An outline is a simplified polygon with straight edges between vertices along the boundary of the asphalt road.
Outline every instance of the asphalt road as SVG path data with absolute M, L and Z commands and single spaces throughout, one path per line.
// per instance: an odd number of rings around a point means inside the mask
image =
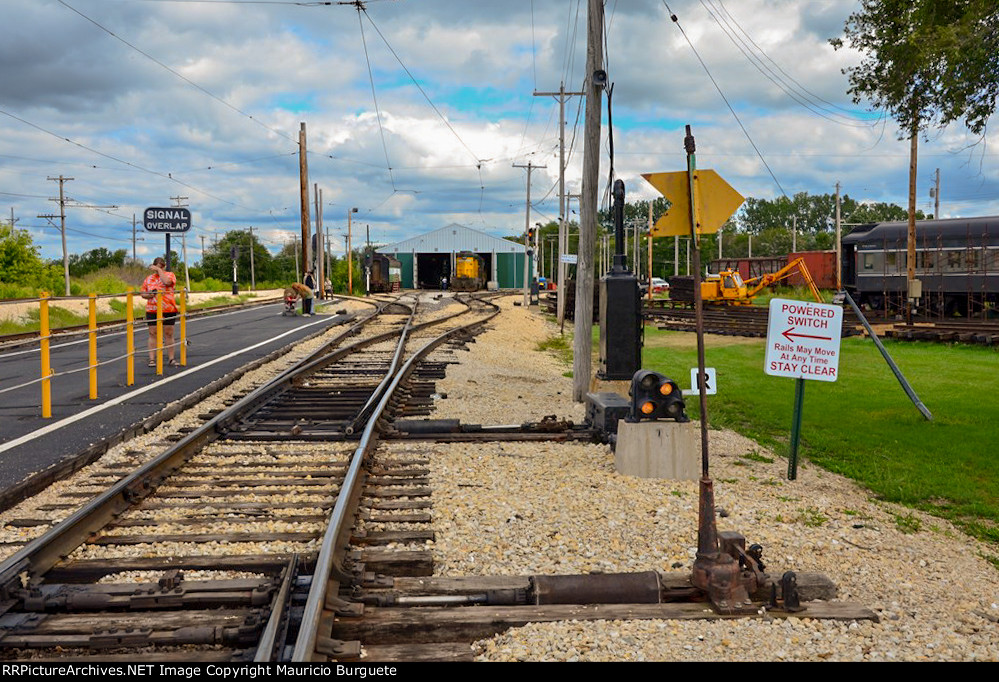
M 98 399 L 89 399 L 88 342 L 86 337 L 52 342 L 51 363 L 56 374 L 51 380 L 52 418 L 41 418 L 41 388 L 39 382 L 11 390 L 5 390 L 40 378 L 40 357 L 38 348 L 22 348 L 0 353 L 0 493 L 33 474 L 49 468 L 91 446 L 147 419 L 169 404 L 255 360 L 349 319 L 331 312 L 338 307 L 335 299 L 328 307 L 330 313 L 307 317 L 282 315 L 283 303 L 267 304 L 188 320 L 187 366 L 167 367 L 165 353 L 162 377 L 147 365 L 147 332 L 145 324 L 137 324 L 134 332 L 136 355 L 134 384 L 126 387 L 126 339 L 124 331 L 98 336 L 98 360 L 103 363 L 98 370 Z

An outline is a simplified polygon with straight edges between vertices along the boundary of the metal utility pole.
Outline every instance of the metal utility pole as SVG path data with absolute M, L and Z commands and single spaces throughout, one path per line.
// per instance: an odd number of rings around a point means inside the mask
M 251 291 L 255 290 L 255 275 L 254 252 L 253 226 L 249 226 L 249 237 L 250 235 L 249 243 L 250 259 L 251 281 Z
M 840 190 L 840 184 L 838 181 L 835 186 L 836 190 L 835 219 L 835 242 L 836 264 L 836 288 L 837 292 L 842 290 L 841 267 L 841 213 Z
M 566 164 L 565 155 L 565 103 L 568 97 L 575 96 L 584 96 L 586 92 L 566 92 L 564 88 L 564 82 L 560 82 L 560 90 L 556 92 L 534 92 L 534 96 L 548 96 L 557 97 L 559 102 L 560 140 L 559 195 L 559 222 L 557 292 L 557 318 L 560 325 L 564 319 L 565 307 L 565 299 L 564 282 L 566 270 L 566 264 L 562 262 L 561 255 L 567 252 L 566 219 L 566 203 L 564 180 Z
M 205 237 L 204 235 L 200 235 L 201 245 L 201 258 L 202 268 L 205 264 L 203 263 L 205 255 Z
M 796 245 L 796 215 L 792 217 L 792 253 L 797 252 Z
M 191 289 L 190 285 L 188 259 L 186 248 L 186 232 L 182 234 L 182 256 L 184 261 L 185 279 L 185 283 L 187 291 Z M 190 197 L 182 196 L 175 196 L 170 199 L 176 202 L 175 206 L 179 208 L 184 208 L 188 207 L 188 204 L 184 203 Z
M 348 220 L 348 228 L 346 245 L 347 253 L 348 288 L 348 295 L 353 295 L 352 282 L 352 230 L 351 223 L 352 213 L 356 213 L 359 209 L 355 207 L 350 209 L 347 214 Z
M 526 168 L 528 172 L 527 175 L 527 193 L 525 217 L 525 229 L 524 233 L 525 255 L 523 302 L 524 307 L 529 305 L 530 278 L 529 259 L 529 255 L 533 246 L 529 242 L 531 205 L 530 203 L 531 181 L 531 173 L 534 168 L 546 168 L 546 166 L 538 166 L 530 162 L 526 165 L 520 164 L 512 164 L 516 168 Z
M 297 235 L 294 238 L 294 257 L 296 272 L 296 282 L 300 282 L 302 278 L 300 274 L 299 267 L 299 257 L 298 240 Z
M 573 400 L 583 403 L 592 375 L 592 332 L 594 275 L 593 258 L 596 237 L 602 96 L 608 75 L 602 69 L 604 61 L 603 50 L 604 0 L 588 0 L 586 79 L 585 83 L 586 101 L 584 125 L 584 155 L 582 171 L 582 197 L 580 203 L 581 220 L 578 253 L 574 327 L 573 362 Z
M 316 233 L 316 243 L 317 247 L 316 262 L 316 276 L 317 290 L 316 296 L 319 300 L 324 298 L 324 288 L 322 284 L 324 280 L 324 257 L 325 253 L 323 236 L 322 215 L 322 191 L 315 182 L 314 190 Z
M 648 285 L 648 296 L 651 301 L 653 294 L 652 288 L 653 266 L 653 236 L 652 232 L 653 226 L 653 216 L 652 201 L 650 201 L 648 215 L 648 241 L 647 239 L 648 255 L 647 279 Z
M 303 277 L 309 268 L 309 251 L 310 221 L 308 199 L 308 173 L 306 151 L 306 123 L 301 121 L 299 137 L 300 157 L 299 161 L 300 171 L 300 201 L 302 248 L 302 257 L 301 261 Z
M 61 175 L 56 178 L 52 177 L 47 177 L 48 181 L 59 181 L 59 200 L 51 199 L 51 201 L 58 201 L 60 208 L 60 225 L 63 256 L 64 274 L 65 296 L 70 296 L 70 283 L 66 237 L 65 216 L 65 205 L 64 186 L 65 182 L 74 180 L 74 178 L 67 178 Z M 57 216 L 40 216 L 38 217 L 53 218 Z

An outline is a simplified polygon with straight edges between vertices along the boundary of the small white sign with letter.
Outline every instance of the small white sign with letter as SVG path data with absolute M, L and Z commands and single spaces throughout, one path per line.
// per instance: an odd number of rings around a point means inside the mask
M 706 368 L 704 369 L 705 379 L 705 395 L 715 395 L 717 392 L 716 373 L 715 368 Z M 695 367 L 690 370 L 691 389 L 682 391 L 683 395 L 699 395 L 698 368 Z
M 840 306 L 774 298 L 770 302 L 765 371 L 769 375 L 834 382 L 838 376 L 838 368 L 843 311 Z

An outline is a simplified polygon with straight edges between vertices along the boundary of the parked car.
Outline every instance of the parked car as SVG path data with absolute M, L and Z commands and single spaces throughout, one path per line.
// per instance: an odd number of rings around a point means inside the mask
M 652 290 L 654 294 L 661 293 L 669 292 L 669 285 L 667 281 L 661 278 L 653 277 L 651 280 Z M 640 291 L 644 294 L 648 293 L 649 285 L 648 280 L 639 280 L 639 285 Z

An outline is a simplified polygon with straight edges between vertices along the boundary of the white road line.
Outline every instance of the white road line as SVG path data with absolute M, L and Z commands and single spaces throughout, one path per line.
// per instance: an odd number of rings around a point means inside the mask
M 272 342 L 294 333 L 303 328 L 326 323 L 331 318 L 325 318 L 307 323 L 249 347 L 241 349 L 186 370 L 90 408 L 79 413 L 48 425 L 37 430 L 0 445 L 0 454 L 7 451 L 53 432 L 63 427 L 102 411 L 125 402 L 148 391 L 155 389 L 175 380 Z
M 248 313 L 257 308 L 263 308 L 274 304 L 269 303 L 253 308 L 222 313 L 216 313 L 206 316 L 190 317 L 187 322 L 189 326 L 207 319 L 216 319 L 231 315 Z M 58 342 L 53 341 L 50 347 L 51 351 L 71 346 L 89 343 L 89 339 L 85 337 L 74 341 Z M 40 348 L 31 348 L 21 351 L 12 351 L 8 353 L 3 353 L 1 360 L 26 354 L 36 355 L 40 353 Z M 135 334 L 146 325 L 145 317 L 135 318 L 134 327 Z M 110 339 L 119 336 L 123 336 L 126 332 L 122 330 L 109 333 L 101 334 L 100 338 Z M 75 332 L 83 335 L 87 332 Z

